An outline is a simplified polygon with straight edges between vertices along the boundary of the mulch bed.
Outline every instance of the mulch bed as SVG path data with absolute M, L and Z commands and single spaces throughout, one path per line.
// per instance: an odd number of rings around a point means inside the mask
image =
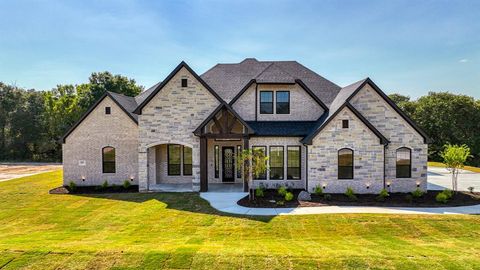
M 247 196 L 239 200 L 237 204 L 241 206 L 257 208 L 287 208 L 304 207 L 327 206 L 371 206 L 394 207 L 441 207 L 464 206 L 480 204 L 480 193 L 476 192 L 472 193 L 468 192 L 458 192 L 445 204 L 436 202 L 435 197 L 441 191 L 429 191 L 420 198 L 409 202 L 406 197 L 411 193 L 392 193 L 383 203 L 376 200 L 377 194 L 356 194 L 357 200 L 352 202 L 345 194 L 329 194 L 331 199 L 327 200 L 322 196 L 311 194 L 312 201 L 299 201 L 296 199 L 301 190 L 294 190 L 294 201 L 286 202 L 283 197 L 279 196 L 276 190 L 266 190 L 263 197 L 257 197 L 251 202 Z M 285 201 L 283 205 L 276 203 L 280 201 Z
M 78 186 L 72 191 L 69 187 L 61 186 L 53 189 L 48 192 L 51 194 L 93 194 L 116 193 L 138 193 L 138 185 L 131 185 L 126 189 L 122 186 L 116 186 L 114 187 L 110 186 L 106 188 L 100 188 L 97 186 Z

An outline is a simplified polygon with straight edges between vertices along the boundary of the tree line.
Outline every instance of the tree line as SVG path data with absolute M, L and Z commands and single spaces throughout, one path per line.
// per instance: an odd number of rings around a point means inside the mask
M 114 75 L 108 72 L 91 73 L 87 83 L 76 85 L 60 85 L 48 91 L 36 91 L 32 89 L 28 90 L 0 82 L 0 160 L 9 161 L 61 161 L 61 138 L 65 133 L 97 99 L 107 91 L 115 92 L 129 96 L 135 96 L 143 90 L 143 86 L 138 85 L 135 80 L 119 75 Z M 433 140 L 429 148 L 429 159 L 435 161 L 441 161 L 441 153 L 445 144 L 465 144 L 470 147 L 472 155 L 467 162 L 467 165 L 480 166 L 480 100 L 476 100 L 472 97 L 444 92 L 431 92 L 426 95 L 414 100 L 407 96 L 396 94 L 389 95 L 391 99 L 417 123 Z

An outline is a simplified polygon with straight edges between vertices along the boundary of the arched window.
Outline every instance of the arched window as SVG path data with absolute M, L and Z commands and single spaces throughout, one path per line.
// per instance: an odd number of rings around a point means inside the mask
M 396 154 L 396 177 L 399 178 L 411 178 L 411 149 L 404 147 L 397 149 Z
M 102 148 L 102 169 L 103 173 L 115 173 L 116 168 L 115 159 L 115 148 L 109 146 Z
M 347 148 L 343 148 L 338 151 L 338 179 L 353 179 L 354 172 L 353 159 L 353 150 Z

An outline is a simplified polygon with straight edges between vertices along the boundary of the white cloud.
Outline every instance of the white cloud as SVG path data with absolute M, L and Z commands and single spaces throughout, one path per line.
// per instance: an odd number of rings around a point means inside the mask
M 465 63 L 469 61 L 468 59 L 463 59 L 459 60 L 459 63 Z

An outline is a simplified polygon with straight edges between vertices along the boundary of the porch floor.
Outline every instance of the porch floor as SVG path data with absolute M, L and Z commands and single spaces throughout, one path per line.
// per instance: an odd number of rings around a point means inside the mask
M 149 190 L 151 192 L 193 192 L 192 186 L 193 185 L 189 183 L 185 184 L 170 184 L 165 183 L 159 184 L 150 185 Z M 219 192 L 223 193 L 238 192 L 243 192 L 243 183 L 208 183 L 208 192 Z

